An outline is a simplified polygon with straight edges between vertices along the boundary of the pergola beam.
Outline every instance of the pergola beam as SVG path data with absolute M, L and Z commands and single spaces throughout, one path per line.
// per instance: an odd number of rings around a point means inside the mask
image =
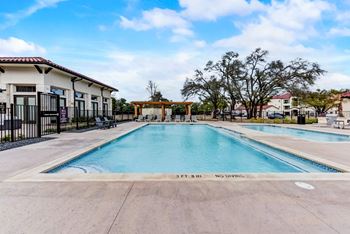
M 134 105 L 134 115 L 136 118 L 139 114 L 142 115 L 142 109 L 143 105 L 150 105 L 161 106 L 162 120 L 163 122 L 165 118 L 165 108 L 166 106 L 175 105 L 185 105 L 186 116 L 187 115 L 191 115 L 191 104 L 192 106 L 193 102 L 165 102 L 143 101 L 134 101 L 130 103 L 133 105 Z M 140 112 L 138 114 L 138 107 L 140 108 Z

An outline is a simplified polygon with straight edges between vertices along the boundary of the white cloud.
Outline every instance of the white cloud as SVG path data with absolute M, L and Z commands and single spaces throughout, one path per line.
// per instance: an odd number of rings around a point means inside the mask
M 84 72 L 88 75 L 118 88 L 120 91 L 116 96 L 123 97 L 130 101 L 135 100 L 147 100 L 148 96 L 145 87 L 149 79 L 155 81 L 158 85 L 164 97 L 174 100 L 182 100 L 180 91 L 185 81 L 186 77 L 191 77 L 195 68 L 203 67 L 209 56 L 203 56 L 204 53 L 189 49 L 184 49 L 171 53 L 143 52 L 111 51 L 106 59 L 97 63 L 94 60 L 78 62 L 79 66 L 74 69 L 86 71 Z
M 214 0 L 216 1 L 210 0 L 179 0 L 180 6 L 184 8 L 183 15 L 191 19 L 196 20 L 215 20 L 220 17 L 229 15 L 233 14 L 240 15 L 246 15 L 252 13 L 253 11 L 257 11 L 264 10 L 265 5 L 257 0 L 245 1 L 247 0 Z
M 120 17 L 120 26 L 127 29 L 132 29 L 138 31 L 144 31 L 152 29 L 160 29 L 164 28 L 171 29 L 174 35 L 178 37 L 186 37 L 191 36 L 194 34 L 190 29 L 190 23 L 183 18 L 180 14 L 173 10 L 167 9 L 154 8 L 154 9 L 147 11 L 142 11 L 142 17 L 138 19 L 129 19 L 123 16 Z
M 1 39 L 0 37 L 0 55 L 3 56 L 16 56 L 31 55 L 36 56 L 44 54 L 46 51 L 44 48 L 31 42 L 28 42 L 18 38 L 12 37 L 11 37 L 7 39 Z
M 227 38 L 221 39 L 214 43 L 215 46 L 233 49 L 250 50 L 257 47 L 261 47 L 270 51 L 275 54 L 285 56 L 285 54 L 293 56 L 313 52 L 315 49 L 305 47 L 302 42 L 311 38 L 317 35 L 317 32 L 314 27 L 315 23 L 321 20 L 323 12 L 332 9 L 331 5 L 324 1 L 320 0 L 313 1 L 309 0 L 287 0 L 284 2 L 273 1 L 271 5 L 267 10 L 265 15 L 261 15 L 258 21 L 249 23 L 242 26 L 240 34 Z
M 203 48 L 207 45 L 206 41 L 202 40 L 195 40 L 194 42 L 194 46 L 197 48 Z
M 331 72 L 327 74 L 326 74 L 324 78 L 317 81 L 315 88 L 324 89 L 348 89 L 350 86 L 350 75 L 345 74 L 337 72 Z
M 344 27 L 342 28 L 332 28 L 329 32 L 330 35 L 333 36 L 337 36 L 350 37 L 350 28 L 346 28 Z
M 0 27 L 0 29 L 8 28 L 7 27 L 16 25 L 19 21 L 34 14 L 38 11 L 47 8 L 51 7 L 55 7 L 57 4 L 67 0 L 36 0 L 34 4 L 27 8 L 13 13 L 9 13 L 5 14 L 6 22 L 4 22 Z

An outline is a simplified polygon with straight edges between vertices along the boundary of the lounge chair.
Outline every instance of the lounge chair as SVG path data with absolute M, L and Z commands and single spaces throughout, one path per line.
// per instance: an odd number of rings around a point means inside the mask
M 147 122 L 151 122 L 153 118 L 153 116 L 151 115 L 146 115 L 146 120 Z
M 176 115 L 175 118 L 175 122 L 180 122 L 181 120 L 181 116 L 180 115 Z
M 95 118 L 96 124 L 96 125 L 99 129 L 103 129 L 108 128 L 110 127 L 109 123 L 105 121 L 103 121 L 98 117 Z
M 138 122 L 143 122 L 144 120 L 144 116 L 143 115 L 139 115 L 137 119 L 135 120 Z
M 171 122 L 171 115 L 166 115 L 165 120 L 165 122 Z
M 117 127 L 117 122 L 115 120 L 111 120 L 106 117 L 104 117 L 104 121 L 108 123 L 110 127 Z
M 162 120 L 162 119 L 161 115 L 156 115 L 156 117 L 155 121 L 157 122 L 161 122 Z
M 185 115 L 185 122 L 191 122 L 191 116 L 189 115 Z
M 198 121 L 196 115 L 192 115 L 191 118 L 192 122 L 197 122 Z

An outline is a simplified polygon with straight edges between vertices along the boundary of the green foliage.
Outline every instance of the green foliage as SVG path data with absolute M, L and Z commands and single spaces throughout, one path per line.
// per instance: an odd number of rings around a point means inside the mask
M 342 92 L 335 90 L 323 90 L 317 89 L 317 90 L 313 92 L 311 91 L 302 93 L 300 96 L 301 96 L 300 101 L 302 104 L 310 106 L 314 108 L 318 114 L 322 114 L 327 112 L 330 109 L 334 107 L 338 107 L 340 104 L 340 99 L 339 94 Z
M 1 138 L 2 143 L 3 142 L 6 142 L 11 141 L 11 135 L 5 135 L 5 136 Z

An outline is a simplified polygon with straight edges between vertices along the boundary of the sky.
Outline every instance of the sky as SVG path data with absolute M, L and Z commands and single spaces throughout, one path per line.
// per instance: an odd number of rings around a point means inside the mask
M 0 56 L 40 56 L 118 88 L 120 92 L 116 94 L 117 98 L 123 97 L 129 101 L 149 99 L 145 88 L 149 80 L 154 80 L 165 97 L 171 100 L 182 100 L 180 91 L 186 78 L 192 78 L 195 69 L 202 69 L 208 60 L 217 60 L 227 51 L 237 51 L 243 58 L 256 48 L 262 48 L 269 51 L 269 60 L 280 59 L 286 62 L 299 57 L 318 64 L 328 72 L 318 80 L 314 88 L 350 88 L 350 0 L 133 0 L 0 0 Z

